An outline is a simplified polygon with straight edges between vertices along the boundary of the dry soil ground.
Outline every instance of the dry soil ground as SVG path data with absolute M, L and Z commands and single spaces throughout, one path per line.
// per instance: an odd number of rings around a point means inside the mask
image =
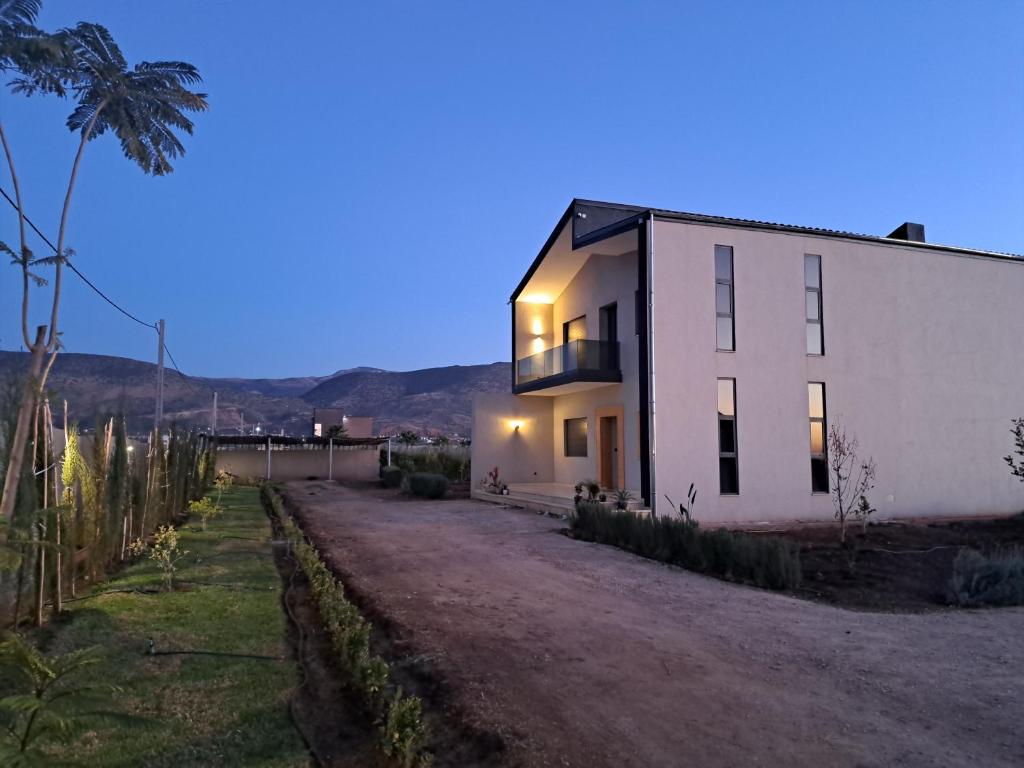
M 310 482 L 290 484 L 285 492 L 309 533 L 356 591 L 390 622 L 399 647 L 428 657 L 432 673 L 445 681 L 450 699 L 476 724 L 503 736 L 511 766 L 1017 766 L 1024 764 L 1024 609 L 893 614 L 854 612 L 710 579 L 603 546 L 574 541 L 558 533 L 564 523 L 535 514 L 467 500 L 428 502 L 405 500 L 383 491 Z

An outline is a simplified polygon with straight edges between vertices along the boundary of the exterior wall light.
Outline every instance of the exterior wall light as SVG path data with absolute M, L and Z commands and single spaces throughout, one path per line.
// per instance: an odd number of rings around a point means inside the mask
M 522 420 L 512 420 L 509 422 L 514 432 L 519 432 L 524 423 Z

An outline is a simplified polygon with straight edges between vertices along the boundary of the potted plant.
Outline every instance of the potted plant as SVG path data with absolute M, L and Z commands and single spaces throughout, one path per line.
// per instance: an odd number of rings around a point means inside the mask
M 504 483 L 500 480 L 499 471 L 499 467 L 496 466 L 488 473 L 483 481 L 483 486 L 485 491 L 496 494 L 501 492 L 501 488 Z
M 583 483 L 581 482 L 577 482 L 574 487 L 575 494 L 580 495 L 582 495 L 583 489 Z
M 574 502 L 574 506 L 578 506 L 581 502 L 583 497 L 581 493 L 577 492 L 574 496 L 573 498 Z
M 582 484 L 586 490 L 588 495 L 588 500 L 596 500 L 600 491 L 600 484 L 595 480 L 585 480 Z
M 605 493 L 601 492 L 600 494 L 599 492 L 598 500 L 603 503 L 607 501 L 607 496 Z
M 623 511 L 627 510 L 629 502 L 633 499 L 631 492 L 625 489 L 620 489 L 615 490 L 615 503 L 616 509 Z
M 503 482 L 500 486 L 500 494 L 503 495 L 508 495 L 509 493 L 509 488 L 507 484 Z

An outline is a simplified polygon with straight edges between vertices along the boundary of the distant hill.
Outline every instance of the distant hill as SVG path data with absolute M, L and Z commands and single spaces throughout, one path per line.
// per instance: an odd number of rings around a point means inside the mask
M 494 363 L 489 365 L 453 366 L 404 372 L 365 370 L 336 376 L 318 384 L 303 395 L 302 399 L 315 406 L 339 407 L 352 414 L 373 415 L 380 426 L 394 430 L 411 429 L 421 432 L 440 432 L 468 435 L 471 430 L 471 397 L 476 392 L 508 391 L 511 373 L 509 363 Z
M 259 423 L 265 431 L 307 434 L 314 405 L 342 407 L 353 416 L 373 416 L 379 433 L 394 433 L 407 429 L 427 434 L 469 434 L 471 423 L 471 396 L 476 391 L 502 391 L 508 388 L 511 367 L 507 362 L 487 365 L 455 366 L 398 372 L 363 367 L 340 370 L 331 375 L 272 379 L 181 377 L 172 368 L 165 372 L 165 417 L 186 426 L 209 426 L 214 391 L 218 392 L 218 424 L 220 431 Z M 68 399 L 70 417 L 87 427 L 104 414 L 125 412 L 132 432 L 143 433 L 152 426 L 156 365 L 127 358 L 77 353 L 59 354 L 47 386 L 55 413 L 62 408 L 61 400 Z M 0 379 L 11 379 L 28 366 L 27 353 L 0 351 Z

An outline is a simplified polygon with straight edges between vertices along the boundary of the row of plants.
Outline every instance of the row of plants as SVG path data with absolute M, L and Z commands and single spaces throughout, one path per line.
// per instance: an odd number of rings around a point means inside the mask
M 425 473 L 442 475 L 452 482 L 464 482 L 470 479 L 471 459 L 469 446 L 445 445 L 443 446 L 395 447 L 391 449 L 391 467 L 399 467 L 405 474 Z M 379 460 L 382 473 L 388 466 L 388 448 L 380 449 Z
M 570 522 L 571 534 L 578 539 L 615 546 L 638 555 L 720 578 L 777 590 L 795 588 L 800 585 L 801 574 L 798 545 L 777 537 L 754 535 L 720 529 L 704 530 L 686 514 L 679 518 L 644 516 L 609 508 L 597 501 L 584 500 L 578 503 Z
M 145 542 L 184 513 L 190 502 L 199 501 L 213 480 L 215 457 L 203 436 L 173 428 L 166 434 L 154 432 L 146 445 L 129 441 L 123 416 L 98 419 L 96 432 L 84 439 L 74 424 L 66 424 L 63 444 L 57 445 L 48 401 L 44 399 L 36 410 L 33 431 L 22 467 L 14 514 L 0 546 L 0 603 L 10 614 L 10 626 L 15 629 L 28 613 L 37 626 L 44 622 L 48 609 L 54 614 L 61 613 L 64 600 L 77 598 L 83 586 L 101 581 L 131 556 L 134 542 Z M 21 386 L 11 384 L 0 424 L 0 445 L 12 447 Z M 8 466 L 12 457 L 0 452 L 0 464 Z
M 262 486 L 262 499 L 267 510 L 278 520 L 298 564 L 307 579 L 321 620 L 353 690 L 378 725 L 382 752 L 403 768 L 430 765 L 433 757 L 425 750 L 427 730 L 423 720 L 421 700 L 417 697 L 404 695 L 402 689 L 391 684 L 391 672 L 387 661 L 371 652 L 371 624 L 362 617 L 357 608 L 346 596 L 343 586 L 333 575 L 314 546 L 309 543 L 298 525 L 285 511 L 283 501 L 272 485 L 268 483 Z

